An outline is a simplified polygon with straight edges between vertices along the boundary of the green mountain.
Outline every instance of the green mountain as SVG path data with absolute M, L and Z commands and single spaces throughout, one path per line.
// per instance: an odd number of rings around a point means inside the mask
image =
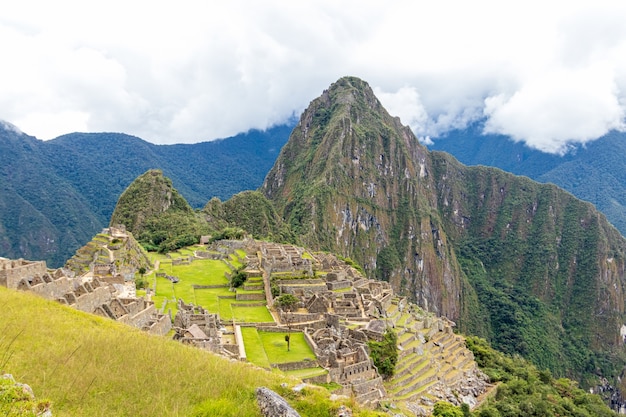
M 261 188 L 304 245 L 338 253 L 358 261 L 369 275 L 390 281 L 395 290 L 408 295 L 423 307 L 455 320 L 462 331 L 485 336 L 501 351 L 522 354 L 541 367 L 549 368 L 556 374 L 585 379 L 597 374 L 616 377 L 624 363 L 624 351 L 620 329 L 626 318 L 624 306 L 626 241 L 593 206 L 554 186 L 544 185 L 492 168 L 463 166 L 449 154 L 430 152 L 420 144 L 411 131 L 386 112 L 366 82 L 349 76 L 336 82 L 306 109 Z
M 272 203 L 257 191 L 248 191 L 236 194 L 224 203 L 216 197 L 212 198 L 202 210 L 195 211 L 173 185 L 172 181 L 159 170 L 150 170 L 135 179 L 121 195 L 111 217 L 110 226 L 124 225 L 145 247 L 162 252 L 168 252 L 181 247 L 198 243 L 201 235 L 219 236 L 229 238 L 246 233 L 260 239 L 268 239 L 279 242 L 292 242 L 296 240 L 288 226 L 277 213 Z
M 40 141 L 19 131 L 8 123 L 0 123 L 0 151 L 4 162 L 0 172 L 0 256 L 11 258 L 43 259 L 52 267 L 60 267 L 81 246 L 108 224 L 119 196 L 135 178 L 150 169 L 161 169 L 193 207 L 201 208 L 214 196 L 225 199 L 243 190 L 259 187 L 291 130 L 291 126 L 279 126 L 263 132 L 255 130 L 227 139 L 190 145 L 154 145 L 132 136 L 115 133 L 76 133 L 65 135 L 50 141 Z
M 9 124 L 0 122 L 0 151 L 3 161 L 0 171 L 0 256 L 13 258 L 40 259 L 49 260 L 51 264 L 60 265 L 68 258 L 75 249 L 89 240 L 99 223 L 97 216 L 90 210 L 88 201 L 73 189 L 66 179 L 55 174 L 51 167 L 51 163 L 41 148 L 42 142 L 20 132 Z
M 200 216 L 196 214 L 189 204 L 174 188 L 170 179 L 163 176 L 162 170 L 149 170 L 132 182 L 120 197 L 111 218 L 110 226 L 123 225 L 149 247 L 164 252 L 174 250 L 180 247 L 197 243 L 199 235 L 208 233 L 208 229 L 206 224 Z
M 448 152 L 467 165 L 485 165 L 497 167 L 509 172 L 526 176 L 540 182 L 553 183 L 582 199 L 592 203 L 607 216 L 610 222 L 626 236 L 626 168 L 623 156 L 626 152 L 626 133 L 613 131 L 595 141 L 582 145 L 572 145 L 564 156 L 548 154 L 532 149 L 503 135 L 482 135 L 482 124 L 478 123 L 463 130 L 457 130 L 450 132 L 441 138 L 437 138 L 428 148 Z
M 295 242 L 295 236 L 289 227 L 278 214 L 272 203 L 259 191 L 245 191 L 235 195 L 223 203 L 217 198 L 211 199 L 202 210 L 205 220 L 215 230 L 238 227 L 243 229 L 257 239 L 266 239 L 277 242 Z

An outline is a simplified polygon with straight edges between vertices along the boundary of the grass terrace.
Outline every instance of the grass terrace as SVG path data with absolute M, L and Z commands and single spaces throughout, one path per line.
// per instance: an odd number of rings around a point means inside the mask
M 160 262 L 159 271 L 179 278 L 180 282 L 174 283 L 164 277 L 157 277 L 155 273 L 145 276 L 151 289 L 156 287 L 156 293 L 153 297 L 156 307 L 161 308 L 165 302 L 165 311 L 170 308 L 174 316 L 177 310 L 176 299 L 181 298 L 187 303 L 192 303 L 203 306 L 211 311 L 217 311 L 218 303 L 217 295 L 235 295 L 228 290 L 229 282 L 224 274 L 231 271 L 223 261 L 206 259 L 196 260 L 187 265 L 172 265 L 172 261 L 161 255 L 157 258 Z M 195 285 L 222 285 L 223 287 L 211 289 L 196 289 Z
M 222 260 L 200 259 L 194 259 L 189 265 L 173 265 L 172 260 L 165 255 L 152 253 L 150 255 L 153 262 L 157 260 L 160 262 L 159 272 L 178 277 L 180 281 L 174 284 L 165 277 L 158 277 L 154 274 L 145 275 L 151 289 L 156 286 L 156 295 L 152 296 L 158 309 L 164 306 L 164 311 L 171 309 L 173 317 L 177 311 L 177 298 L 183 299 L 187 303 L 191 303 L 202 306 L 212 313 L 219 313 L 222 320 L 252 323 L 257 322 L 274 322 L 273 318 L 265 305 L 265 298 L 259 296 L 260 300 L 236 301 L 236 294 L 264 294 L 264 290 L 246 290 L 242 288 L 237 289 L 237 293 L 229 290 L 229 281 L 224 274 L 232 272 L 228 265 Z M 242 249 L 229 256 L 229 263 L 236 268 L 242 266 L 240 259 L 244 259 L 245 253 Z M 180 249 L 177 256 L 187 256 L 200 248 L 193 247 Z M 216 286 L 216 288 L 197 288 L 197 286 Z M 138 295 L 144 295 L 145 291 L 138 291 Z
M 241 328 L 244 341 L 247 360 L 262 368 L 270 369 L 270 363 L 263 346 L 263 343 L 255 327 L 244 327 Z
M 269 332 L 259 331 L 259 335 L 262 341 L 264 349 L 271 363 L 285 363 L 302 361 L 308 359 L 312 361 L 316 359 L 314 353 L 305 341 L 303 333 L 299 332 Z M 290 336 L 290 350 L 287 352 L 287 343 L 284 338 L 288 333 Z

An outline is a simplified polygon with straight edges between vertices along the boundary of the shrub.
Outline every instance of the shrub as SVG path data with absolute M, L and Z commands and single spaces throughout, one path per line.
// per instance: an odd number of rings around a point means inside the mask
M 382 342 L 372 341 L 368 342 L 369 347 L 371 352 L 370 355 L 373 360 L 376 367 L 383 378 L 387 379 L 393 376 L 398 357 L 397 342 L 397 335 L 393 330 L 389 328 L 385 331 Z
M 244 271 L 239 271 L 231 277 L 231 283 L 232 287 L 237 288 L 244 284 L 244 283 L 247 279 L 247 275 Z

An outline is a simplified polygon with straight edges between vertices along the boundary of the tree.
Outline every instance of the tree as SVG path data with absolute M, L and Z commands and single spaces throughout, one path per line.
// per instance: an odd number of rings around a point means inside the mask
M 245 272 L 241 271 L 237 271 L 232 277 L 231 279 L 231 283 L 232 287 L 237 288 L 241 286 L 247 279 L 247 275 Z
M 298 298 L 291 294 L 283 294 L 277 298 L 274 305 L 278 308 L 284 311 L 292 311 L 296 307 L 299 302 Z

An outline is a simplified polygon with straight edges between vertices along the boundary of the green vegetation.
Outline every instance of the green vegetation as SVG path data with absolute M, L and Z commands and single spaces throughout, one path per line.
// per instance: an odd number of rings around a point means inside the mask
M 231 278 L 231 286 L 235 288 L 237 288 L 243 285 L 247 279 L 247 274 L 240 269 L 239 268 Z
M 486 337 L 502 352 L 520 354 L 540 367 L 549 369 L 556 375 L 578 379 L 585 386 L 592 386 L 598 373 L 610 378 L 618 376 L 625 362 L 624 353 L 611 344 L 616 340 L 607 328 L 619 328 L 622 318 L 603 295 L 597 278 L 600 271 L 598 254 L 591 249 L 604 245 L 602 236 L 607 227 L 590 206 L 551 186 L 542 185 L 523 178 L 515 178 L 505 173 L 480 167 L 466 171 L 468 184 L 481 188 L 489 188 L 485 184 L 506 184 L 507 189 L 499 211 L 495 213 L 487 208 L 491 203 L 473 209 L 472 222 L 465 235 L 459 237 L 455 243 L 459 263 L 476 295 L 474 304 L 459 321 L 461 331 Z M 484 195 L 487 201 L 502 198 L 499 193 Z M 624 249 L 616 245 L 608 251 L 616 256 Z
M 626 143 L 623 132 L 612 131 L 589 144 L 581 145 L 569 145 L 568 152 L 564 155 L 549 154 L 528 147 L 522 142 L 514 142 L 508 138 L 496 135 L 483 135 L 482 125 L 478 124 L 467 129 L 448 132 L 445 140 L 437 140 L 430 148 L 450 153 L 465 165 L 479 165 L 494 166 L 517 175 L 523 175 L 540 182 L 556 184 L 581 199 L 592 203 L 607 216 L 610 222 L 620 230 L 622 235 L 626 235 L 626 169 L 623 169 L 624 161 L 622 155 L 626 154 Z
M 379 372 L 383 378 L 388 379 L 392 377 L 398 360 L 397 335 L 392 329 L 387 328 L 383 336 L 383 340 L 379 342 L 375 341 L 369 341 L 368 345 L 370 349 L 370 355 Z
M 296 362 L 306 360 L 310 360 L 313 364 L 315 360 L 315 355 L 304 339 L 304 335 L 300 332 L 270 332 L 258 331 L 259 335 L 265 351 L 270 363 L 281 363 Z M 287 352 L 287 343 L 285 338 L 288 334 L 290 338 L 290 350 Z
M 228 290 L 229 282 L 224 273 L 231 271 L 223 261 L 209 259 L 195 260 L 189 264 L 173 265 L 170 259 L 163 256 L 153 256 L 154 260 L 158 259 L 160 264 L 159 272 L 178 277 L 180 281 L 175 284 L 164 277 L 156 277 L 155 273 L 145 277 L 149 287 L 156 290 L 153 299 L 157 308 L 161 308 L 163 303 L 167 303 L 166 310 L 171 309 L 174 316 L 177 310 L 176 298 L 182 299 L 187 303 L 192 303 L 196 305 L 200 305 L 217 313 L 219 306 L 219 296 L 230 296 L 234 294 Z M 222 285 L 223 287 L 208 289 L 197 288 L 197 286 L 215 286 Z M 226 316 L 231 317 L 232 313 Z
M 23 385 L 7 377 L 0 377 L 0 412 L 3 416 L 10 417 L 35 417 L 41 414 L 50 408 L 50 402 L 46 400 L 35 400 Z
M 171 180 L 163 175 L 160 170 L 150 170 L 133 181 L 120 197 L 111 218 L 110 224 L 114 226 L 120 224 L 125 225 L 128 231 L 132 232 L 148 250 L 157 250 L 161 253 L 167 253 L 183 247 L 198 243 L 200 235 L 207 234 L 209 230 L 208 226 L 192 209 L 187 202 L 173 187 Z
M 245 191 L 235 195 L 224 203 L 212 199 L 203 210 L 206 214 L 210 216 L 212 222 L 222 223 L 242 229 L 251 235 L 256 239 L 267 239 L 273 241 L 286 243 L 296 241 L 289 228 L 278 214 L 270 201 L 261 193 L 257 191 Z
M 235 302 L 231 303 L 225 303 L 225 306 L 229 305 L 232 316 L 223 316 L 226 317 L 233 317 L 237 322 L 256 323 L 271 323 L 275 321 L 265 305 L 256 307 L 252 307 L 244 304 L 239 304 Z M 222 308 L 220 311 L 223 312 Z
M 257 416 L 253 390 L 260 384 L 276 387 L 281 381 L 280 376 L 256 370 L 243 364 L 231 363 L 223 358 L 162 338 L 151 336 L 113 321 L 80 312 L 29 294 L 18 293 L 0 288 L 0 299 L 4 308 L 0 311 L 0 320 L 3 324 L 3 334 L 0 344 L 9 357 L 2 369 L 31 386 L 38 397 L 52 400 L 55 416 L 114 416 L 194 415 L 195 408 L 203 403 L 217 400 L 237 403 L 243 415 Z
M 250 362 L 258 366 L 266 369 L 270 369 L 270 362 L 263 346 L 263 343 L 256 328 L 254 327 L 242 327 L 241 329 L 244 342 L 247 359 Z
M 490 377 L 491 381 L 499 383 L 496 394 L 488 398 L 472 415 L 479 417 L 520 416 L 571 416 L 582 417 L 613 416 L 617 415 L 604 404 L 599 396 L 591 394 L 579 388 L 576 382 L 565 378 L 554 379 L 548 370 L 541 371 L 527 361 L 518 356 L 509 356 L 492 349 L 485 340 L 475 337 L 468 337 L 466 341 L 468 348 L 474 353 L 476 361 L 485 373 Z M 459 409 L 451 412 L 456 412 L 461 414 L 438 414 L 452 416 L 456 415 L 463 416 L 463 412 Z M 450 410 L 449 406 L 441 407 Z
M 298 298 L 291 294 L 283 294 L 276 298 L 274 305 L 278 308 L 285 311 L 291 311 L 296 307 L 299 302 Z
M 0 174 L 3 187 L 0 196 L 0 227 L 4 232 L 2 238 L 3 256 L 14 259 L 21 258 L 46 261 L 49 267 L 60 267 L 86 242 L 95 234 L 108 225 L 119 196 L 134 179 L 149 169 L 159 168 L 172 180 L 174 185 L 194 208 L 201 208 L 213 195 L 225 200 L 234 194 L 259 187 L 281 148 L 288 138 L 293 124 L 275 126 L 265 131 L 252 130 L 224 140 L 199 143 L 192 145 L 155 145 L 132 136 L 115 133 L 73 133 L 45 142 L 9 129 L 0 129 L 0 153 L 4 158 L 4 169 Z
M 442 401 L 435 403 L 433 410 L 433 416 L 442 417 L 462 417 L 469 414 L 464 414 L 460 407 L 456 407 L 451 404 L 446 402 Z
M 335 417 L 339 414 L 340 408 L 345 405 L 328 399 L 328 391 L 321 387 L 308 386 L 298 392 L 282 387 L 277 390 L 277 393 L 285 398 L 291 403 L 295 405 L 301 416 L 330 417 Z M 387 413 L 361 409 L 357 414 L 361 417 L 381 417 L 388 416 Z M 359 410 L 359 406 L 352 400 L 348 400 L 347 407 L 353 409 L 353 416 L 356 417 L 355 410 Z

